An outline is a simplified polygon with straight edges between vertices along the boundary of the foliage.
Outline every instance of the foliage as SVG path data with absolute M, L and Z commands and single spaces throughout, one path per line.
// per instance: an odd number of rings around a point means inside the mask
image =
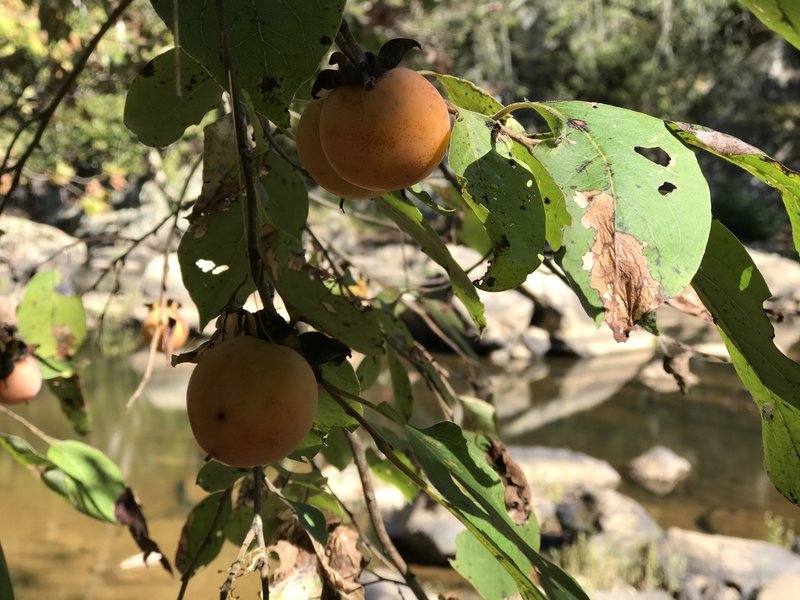
M 489 401 L 456 395 L 445 371 L 416 343 L 398 313 L 405 291 L 386 289 L 375 299 L 362 299 L 334 249 L 306 239 L 309 189 L 293 153 L 290 112 L 308 99 L 308 84 L 336 37 L 339 47 L 353 43 L 341 27 L 344 1 L 291 4 L 282 0 L 181 3 L 153 0 L 153 7 L 182 44 L 162 50 L 133 77 L 125 103 L 125 123 L 142 143 L 158 148 L 180 140 L 190 124 L 203 124 L 203 187 L 188 217 L 190 225 L 177 250 L 183 279 L 205 325 L 216 319 L 215 337 L 242 333 L 279 342 L 300 351 L 316 371 L 320 403 L 312 430 L 290 457 L 296 461 L 270 465 L 267 494 L 262 494 L 263 471 L 234 469 L 210 462 L 201 469 L 196 482 L 209 494 L 190 511 L 182 532 L 175 561 L 182 576 L 181 598 L 192 574 L 219 554 L 227 537 L 242 546 L 225 584 L 237 576 L 247 552 L 268 586 L 281 542 L 312 556 L 322 569 L 334 569 L 325 558 L 344 514 L 313 461 L 319 453 L 343 467 L 343 439 L 362 473 L 368 467 L 399 486 L 408 498 L 424 492 L 465 524 L 453 565 L 487 598 L 585 599 L 578 582 L 539 552 L 539 526 L 530 508 L 530 492 L 497 439 Z M 432 72 L 449 100 L 454 122 L 446 168 L 454 188 L 446 194 L 427 184 L 383 194 L 372 204 L 447 272 L 450 290 L 479 330 L 486 326 L 481 292 L 498 292 L 519 286 L 551 250 L 587 311 L 621 343 L 638 324 L 654 332 L 654 310 L 692 284 L 723 336 L 739 375 L 754 396 L 762 417 L 766 472 L 788 499 L 800 504 L 798 464 L 800 367 L 777 350 L 762 302 L 770 296 L 765 282 L 736 237 L 711 217 L 711 192 L 690 145 L 726 160 L 781 192 L 798 245 L 798 174 L 734 137 L 601 102 L 626 104 L 628 88 L 649 85 L 654 90 L 644 103 L 649 112 L 662 113 L 661 81 L 685 92 L 683 111 L 690 112 L 708 78 L 723 78 L 702 59 L 678 77 L 675 48 L 702 49 L 702 42 L 729 22 L 731 2 L 708 3 L 712 18 L 681 2 L 676 16 L 654 0 L 633 11 L 614 6 L 588 14 L 553 0 L 546 10 L 512 2 L 514 14 L 491 2 L 472 13 L 448 1 L 438 14 L 459 23 L 448 35 L 474 35 L 484 51 L 492 34 L 550 51 L 570 65 L 563 79 L 596 94 L 596 102 L 548 100 L 505 103 L 481 87 L 485 75 L 464 68 L 469 80 Z M 127 491 L 118 468 L 102 453 L 81 441 L 53 439 L 27 424 L 48 447 L 43 454 L 22 438 L 0 433 L 0 446 L 79 511 L 98 520 L 128 524 L 137 520 L 120 509 Z M 83 306 L 54 273 L 40 273 L 29 283 L 19 311 L 20 332 L 63 391 L 64 410 L 80 434 L 88 427 L 73 358 L 87 332 Z M 456 215 L 474 228 L 471 240 L 485 252 L 490 266 L 473 282 L 430 222 L 430 215 Z M 0 15 L 3 30 L 12 16 L 21 18 L 26 44 L 21 51 L 61 70 L 72 53 L 43 45 L 26 4 L 14 3 Z M 410 424 L 415 399 L 408 372 L 414 368 L 438 399 L 442 421 Z M 377 378 L 385 355 L 395 397 L 389 403 L 373 404 L 360 396 Z M 503 81 L 500 98 L 541 90 L 543 72 L 526 81 Z M 4 94 L 40 93 L 35 73 L 20 71 Z M 632 31 L 645 31 L 660 58 L 646 62 L 634 52 Z M 134 54 L 111 46 L 96 55 L 121 71 Z M 146 553 L 157 549 L 141 524 L 133 537 Z M 66 35 L 83 22 L 67 19 L 49 35 Z M 255 291 L 263 308 L 252 314 L 242 306 Z M 325 586 L 340 586 L 344 576 L 327 572 Z M 352 8 L 366 20 L 374 17 L 362 1 Z M 360 450 L 356 430 L 370 440 L 369 451 Z M 503 69 L 514 54 L 510 46 L 500 53 Z M 203 348 L 173 360 L 194 362 Z M 8 119 L 23 120 L 24 101 Z M 475 15 L 483 17 L 485 28 L 471 28 Z M 351 351 L 366 356 L 355 370 Z M 272 295 L 280 296 L 285 312 L 276 310 Z M 41 28 L 58 25 L 40 16 Z M 678 19 L 692 26 L 672 29 Z M 529 133 L 532 120 L 544 125 Z

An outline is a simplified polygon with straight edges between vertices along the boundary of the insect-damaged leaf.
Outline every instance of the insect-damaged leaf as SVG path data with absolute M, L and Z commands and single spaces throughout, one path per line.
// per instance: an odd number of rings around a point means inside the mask
M 714 222 L 705 256 L 692 285 L 714 318 L 737 372 L 758 405 L 761 412 L 765 470 L 776 488 L 793 503 L 800 505 L 800 375 L 800 365 L 786 357 L 774 344 L 774 330 L 763 309 L 763 302 L 771 296 L 765 281 L 741 243 L 719 223 Z
M 710 194 L 693 152 L 676 139 L 659 119 L 631 111 L 596 103 L 576 102 L 530 103 L 547 121 L 556 137 L 540 143 L 534 151 L 534 156 L 560 190 L 572 223 L 565 227 L 560 262 L 577 289 L 586 310 L 592 317 L 604 316 L 617 341 L 625 341 L 636 323 L 668 298 L 681 292 L 691 280 L 701 261 L 710 226 Z
M 239 85 L 249 96 L 256 110 L 264 115 L 281 127 L 289 127 L 288 106 L 299 86 L 312 77 L 321 60 L 331 45 L 341 21 L 345 0 L 307 0 L 300 2 L 285 0 L 226 0 L 224 3 L 230 41 L 229 46 Z M 182 48 L 209 71 L 219 83 L 227 87 L 227 77 L 220 59 L 219 21 L 215 0 L 199 0 L 176 3 L 172 0 L 152 0 L 153 7 L 173 32 L 179 32 Z M 174 23 L 174 10 L 177 5 L 178 24 Z
M 795 248 L 800 252 L 800 173 L 790 170 L 781 163 L 765 154 L 760 150 L 732 136 L 700 126 L 685 123 L 669 122 L 668 126 L 677 136 L 688 144 L 698 147 L 727 160 L 779 191 L 791 223 Z
M 47 385 L 50 391 L 58 398 L 62 411 L 71 423 L 75 431 L 81 435 L 87 435 L 91 430 L 91 414 L 86 400 L 83 394 L 83 388 L 79 374 L 74 374 L 69 377 L 55 377 L 47 380 Z
M 491 240 L 491 262 L 484 276 L 474 283 L 482 290 L 501 291 L 519 286 L 539 265 L 545 242 L 545 216 L 539 189 L 530 171 L 514 155 L 515 147 L 509 139 L 493 130 L 493 122 L 488 117 L 462 109 L 456 119 L 452 132 L 449 157 L 450 165 L 462 184 L 463 197 L 470 209 L 484 226 Z
M 220 101 L 222 90 L 207 71 L 190 56 L 181 50 L 172 48 L 147 63 L 132 82 L 126 98 L 124 116 L 125 125 L 146 145 L 156 147 L 166 146 L 179 139 L 188 126 L 198 123 Z

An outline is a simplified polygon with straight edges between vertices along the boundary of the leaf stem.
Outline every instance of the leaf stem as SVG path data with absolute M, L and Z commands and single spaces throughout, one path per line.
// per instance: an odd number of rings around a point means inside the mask
M 233 120 L 240 165 L 246 191 L 246 231 L 247 251 L 250 269 L 250 273 L 268 317 L 278 316 L 272 300 L 272 294 L 264 280 L 263 271 L 263 262 L 259 246 L 258 209 L 258 200 L 256 186 L 256 175 L 249 144 L 247 140 L 247 126 L 234 66 L 229 46 L 227 21 L 224 0 L 216 0 L 216 10 L 219 28 L 220 50 L 220 59 L 226 70 L 228 77 L 228 89 L 231 99 L 231 115 Z
M 516 110 L 525 109 L 532 109 L 528 102 L 516 102 L 503 107 L 503 108 L 493 115 L 488 118 L 494 121 L 498 121 L 502 119 L 508 115 Z

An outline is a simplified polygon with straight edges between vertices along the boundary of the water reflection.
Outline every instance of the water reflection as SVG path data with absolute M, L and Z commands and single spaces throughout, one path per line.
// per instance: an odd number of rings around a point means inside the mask
M 702 381 L 687 396 L 654 393 L 634 377 L 650 356 L 625 354 L 586 361 L 553 359 L 517 373 L 496 369 L 492 376 L 500 426 L 510 444 L 567 447 L 604 459 L 624 473 L 626 462 L 659 443 L 688 458 L 695 469 L 689 480 L 670 496 L 660 499 L 626 481 L 623 491 L 643 503 L 663 526 L 703 527 L 734 535 L 764 536 L 764 511 L 785 516 L 792 525 L 798 512 L 773 489 L 761 467 L 760 426 L 757 411 L 729 365 L 697 365 Z M 193 483 L 204 456 L 192 439 L 182 404 L 190 366 L 172 369 L 159 362 L 146 391 L 128 415 L 123 406 L 141 378 L 142 356 L 126 359 L 95 356 L 83 374 L 93 411 L 94 431 L 86 439 L 117 462 L 142 503 L 154 538 L 172 558 L 182 524 L 190 507 L 204 495 Z M 19 598 L 94 599 L 176 598 L 179 582 L 157 569 L 122 572 L 117 565 L 137 550 L 124 529 L 97 523 L 74 512 L 5 454 L 0 454 L 0 534 Z M 44 396 L 18 410 L 21 414 L 54 437 L 75 438 L 54 397 Z M 201 572 L 189 590 L 210 598 L 225 576 L 218 573 L 232 561 L 236 549 L 228 545 L 219 560 Z M 37 443 L 25 430 L 0 415 L 0 430 L 17 434 Z M 240 592 L 254 597 L 257 581 L 244 580 Z M 384 400 L 390 395 L 388 381 L 370 395 Z M 446 361 L 457 379 L 464 366 Z M 435 413 L 421 410 L 417 417 L 431 421 Z M 422 394 L 424 386 L 418 382 L 414 388 Z

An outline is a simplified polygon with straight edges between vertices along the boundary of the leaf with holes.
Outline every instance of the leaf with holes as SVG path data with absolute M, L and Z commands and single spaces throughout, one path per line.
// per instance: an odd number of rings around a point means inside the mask
M 79 374 L 74 374 L 69 377 L 55 377 L 47 380 L 48 389 L 58 398 L 62 411 L 78 434 L 85 435 L 91 431 L 91 415 L 88 404 L 83 393 L 83 387 Z
M 72 357 L 86 337 L 87 330 L 85 313 L 81 298 L 71 293 L 71 288 L 56 271 L 43 271 L 35 275 L 28 283 L 18 309 L 18 329 L 20 335 L 28 345 L 37 344 L 36 354 L 41 358 L 63 360 Z M 45 376 L 56 376 L 55 372 L 48 372 Z
M 249 273 L 242 199 L 237 199 L 226 208 L 204 216 L 201 220 L 195 220 L 189 230 L 182 238 L 178 250 L 178 256 L 183 282 L 198 308 L 201 328 L 218 315 L 222 308 L 232 303 L 240 307 L 255 287 Z
M 603 316 L 619 342 L 625 341 L 636 323 L 653 311 L 665 300 L 681 292 L 689 283 L 700 265 L 711 222 L 709 190 L 693 152 L 676 139 L 660 119 L 617 107 L 585 102 L 529 103 L 545 118 L 555 135 L 555 139 L 541 143 L 534 149 L 534 156 L 559 188 L 572 222 L 565 228 L 559 261 L 576 288 L 588 314 L 597 319 Z
M 763 302 L 772 296 L 765 281 L 742 244 L 723 226 L 714 221 L 705 257 L 692 284 L 706 307 L 712 314 L 725 343 L 737 372 L 758 405 L 761 412 L 765 470 L 778 490 L 792 502 L 800 506 L 800 374 L 800 366 L 782 353 L 774 344 L 774 329 L 763 309 Z
M 179 139 L 187 127 L 199 123 L 205 115 L 219 103 L 223 91 L 206 70 L 185 52 L 172 48 L 147 63 L 132 82 L 126 97 L 124 116 L 125 125 L 147 146 L 164 147 Z
M 800 50 L 800 4 L 795 0 L 742 0 L 743 5 L 768 27 L 779 34 Z
M 239 86 L 250 98 L 257 111 L 265 115 L 281 127 L 289 128 L 288 107 L 297 89 L 313 75 L 332 43 L 341 21 L 345 0 L 308 0 L 301 2 L 290 0 L 224 0 L 231 60 L 235 68 Z M 217 14 L 215 0 L 201 0 L 177 3 L 178 24 L 173 21 L 176 3 L 172 0 L 151 0 L 154 8 L 173 32 L 179 31 L 181 47 L 207 69 L 226 89 L 228 79 L 220 59 L 220 20 Z
M 475 283 L 479 288 L 490 291 L 501 291 L 519 286 L 538 267 L 545 242 L 545 215 L 538 187 L 530 171 L 514 155 L 515 148 L 510 139 L 494 131 L 493 122 L 486 116 L 462 109 L 454 122 L 449 153 L 450 165 L 462 184 L 462 194 L 470 209 L 484 226 L 492 242 L 490 264 L 484 276 Z
M 791 170 L 758 149 L 732 136 L 700 126 L 685 123 L 671 122 L 667 126 L 683 141 L 729 161 L 780 192 L 791 224 L 795 248 L 800 252 L 800 173 Z
M 487 116 L 492 115 L 500 111 L 504 107 L 501 103 L 487 92 L 470 81 L 449 75 L 435 73 L 435 77 L 444 89 L 451 103 L 460 108 Z

